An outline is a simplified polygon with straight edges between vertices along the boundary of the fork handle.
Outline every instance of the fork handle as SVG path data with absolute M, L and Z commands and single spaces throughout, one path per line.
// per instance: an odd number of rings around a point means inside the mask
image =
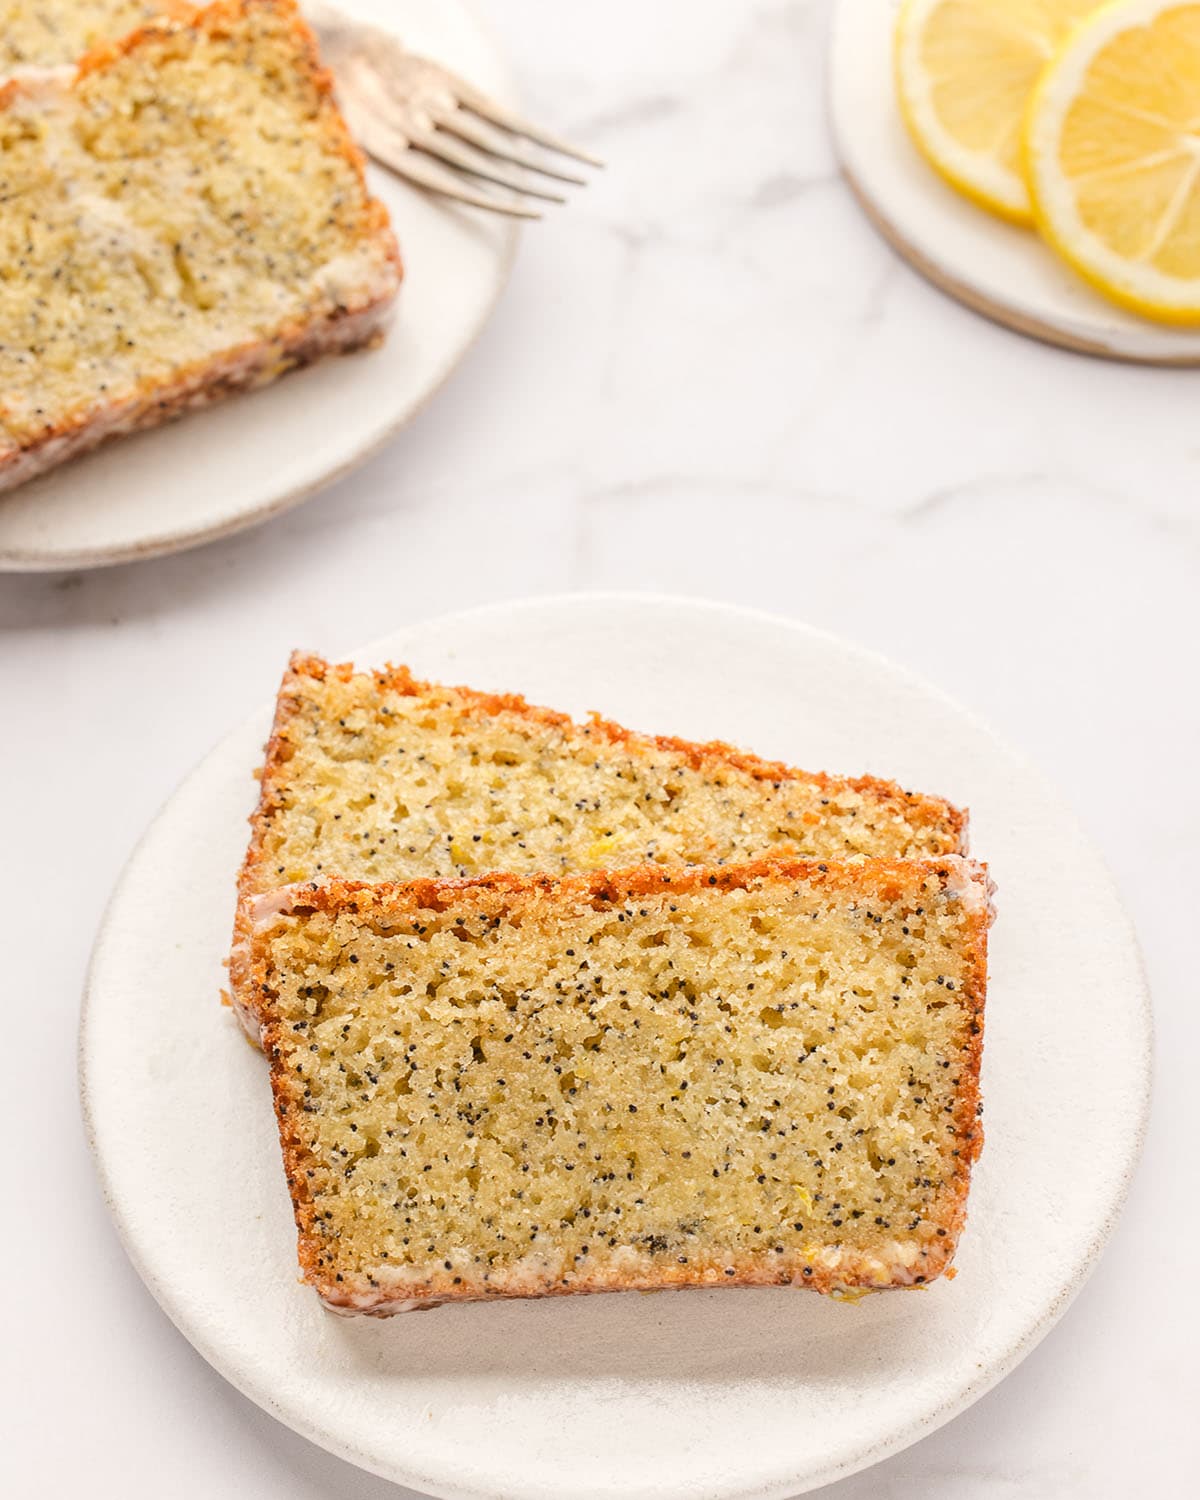
M 334 4 L 327 3 L 327 0 L 303 0 L 302 7 L 303 17 L 315 31 L 323 42 L 355 28 L 356 23 Z

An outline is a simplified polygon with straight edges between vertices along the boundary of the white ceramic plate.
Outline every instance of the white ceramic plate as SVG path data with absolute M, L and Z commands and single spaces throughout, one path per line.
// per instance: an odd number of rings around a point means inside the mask
M 808 767 L 882 773 L 971 805 L 976 846 L 999 882 L 984 1074 L 986 1145 L 976 1176 L 956 1280 L 847 1307 L 796 1290 L 715 1290 L 654 1297 L 629 1294 L 448 1308 L 379 1322 L 332 1317 L 296 1279 L 295 1241 L 264 1065 L 217 1002 L 232 915 L 232 895 L 269 707 L 224 740 L 175 795 L 145 836 L 115 893 L 96 947 L 82 1025 L 82 1085 L 86 1115 L 104 1190 L 131 1258 L 170 1317 L 210 1362 L 247 1395 L 302 1434 L 359 1465 L 438 1496 L 488 1500 L 685 1500 L 791 1496 L 876 1461 L 946 1421 L 1007 1373 L 1051 1326 L 1085 1278 L 1114 1222 L 1137 1153 L 1147 1106 L 1150 1017 L 1135 943 L 1101 862 L 1042 778 L 951 701 L 883 660 L 798 624 L 714 605 L 623 596 L 575 596 L 480 610 L 410 628 L 359 653 L 361 663 L 401 660 L 434 677 L 511 690 L 580 713 L 593 706 L 641 729 L 734 740 Z
M 874 223 L 899 252 L 934 283 L 974 309 L 1017 330 L 1074 349 L 1120 359 L 1165 364 L 1200 364 L 1200 331 L 1158 326 L 1110 304 L 1059 261 L 1034 232 L 1004 222 L 957 195 L 918 154 L 900 117 L 892 71 L 892 33 L 900 0 L 838 0 L 831 30 L 829 102 L 836 148 L 847 177 Z
M 0 570 L 28 571 L 99 566 L 176 551 L 257 524 L 297 504 L 365 459 L 400 428 L 447 379 L 480 331 L 506 283 L 518 240 L 514 220 L 456 207 L 419 193 L 388 173 L 371 168 L 370 183 L 392 214 L 406 273 L 388 337 L 380 348 L 322 362 L 253 394 L 243 394 L 163 428 L 120 440 L 0 498 Z M 462 0 L 338 0 L 348 13 L 394 30 L 409 46 L 454 68 L 498 98 L 512 97 L 507 68 Z

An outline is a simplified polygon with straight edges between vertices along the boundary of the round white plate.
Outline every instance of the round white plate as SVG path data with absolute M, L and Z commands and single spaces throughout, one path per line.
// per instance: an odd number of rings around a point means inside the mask
M 406 272 L 388 336 L 380 348 L 324 361 L 254 393 L 239 395 L 160 429 L 116 441 L 0 498 L 0 570 L 23 571 L 94 567 L 168 553 L 235 532 L 291 508 L 365 459 L 397 431 L 448 378 L 482 328 L 506 283 L 517 245 L 516 221 L 455 206 L 420 193 L 381 169 L 369 169 L 370 186 L 390 209 Z M 346 12 L 395 31 L 412 49 L 442 61 L 499 99 L 512 98 L 507 67 L 463 0 L 338 0 Z
M 1054 256 L 1033 231 L 1010 225 L 957 195 L 917 153 L 899 113 L 892 69 L 892 34 L 900 0 L 838 0 L 832 24 L 829 81 L 830 116 L 837 150 L 847 179 L 878 229 L 919 272 L 966 305 L 1014 329 L 1075 350 L 1123 360 L 1161 364 L 1200 364 L 1200 331 L 1170 328 L 1144 320 L 1107 302 Z
M 1135 941 L 1100 860 L 1043 779 L 952 701 L 885 661 L 814 630 L 760 614 L 693 602 L 626 596 L 574 596 L 479 610 L 413 627 L 357 653 L 359 662 L 408 661 L 422 674 L 526 695 L 580 713 L 593 706 L 641 729 L 736 741 L 807 767 L 883 774 L 971 805 L 976 846 L 999 883 L 984 1067 L 986 1144 L 976 1177 L 955 1280 L 846 1306 L 790 1289 L 616 1295 L 453 1307 L 381 1321 L 332 1317 L 296 1279 L 295 1238 L 264 1064 L 217 1001 L 232 917 L 232 897 L 269 707 L 224 740 L 182 786 L 145 836 L 114 895 L 95 950 L 82 1024 L 82 1092 L 99 1174 L 127 1249 L 148 1286 L 184 1334 L 237 1387 L 298 1432 L 363 1467 L 438 1496 L 480 1500 L 718 1500 L 791 1496 L 876 1461 L 946 1421 L 1007 1373 L 1051 1326 L 1084 1280 L 1115 1220 L 1139 1147 L 1148 1100 L 1150 1017 Z

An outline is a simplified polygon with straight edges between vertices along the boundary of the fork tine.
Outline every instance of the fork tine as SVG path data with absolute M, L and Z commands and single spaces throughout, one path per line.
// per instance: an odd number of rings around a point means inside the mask
M 601 169 L 605 164 L 602 160 L 541 129 L 517 114 L 499 105 L 455 75 L 452 80 L 460 106 L 515 135 L 523 137 L 556 152 Z
M 522 149 L 494 127 L 475 119 L 460 107 L 450 111 L 437 112 L 436 123 L 445 130 L 459 137 L 493 156 L 509 161 L 529 171 L 577 186 L 586 186 L 588 181 L 584 177 L 563 171 L 546 164 L 532 153 Z
M 435 161 L 423 158 L 412 149 L 392 150 L 380 149 L 377 139 L 368 146 L 371 153 L 398 175 L 419 186 L 475 207 L 523 219 L 541 219 L 541 212 L 517 200 L 502 198 L 498 195 L 476 191 L 455 174 Z
M 502 185 L 522 194 L 560 204 L 566 201 L 562 196 L 528 184 L 517 173 L 510 171 L 491 158 L 437 129 L 414 136 L 413 145 L 418 149 L 488 181 Z

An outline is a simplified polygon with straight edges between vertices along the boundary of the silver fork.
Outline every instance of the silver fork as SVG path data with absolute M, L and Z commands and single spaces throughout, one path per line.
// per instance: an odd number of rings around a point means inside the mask
M 340 103 L 350 128 L 367 154 L 415 185 L 477 207 L 521 218 L 540 219 L 541 213 L 528 199 L 562 203 L 564 196 L 531 179 L 532 174 L 564 184 L 585 185 L 587 179 L 561 168 L 546 152 L 599 168 L 600 160 L 543 130 L 496 103 L 441 65 L 410 53 L 392 34 L 356 21 L 323 0 L 304 0 L 304 14 L 318 35 L 325 62 L 335 76 Z M 501 194 L 484 188 L 490 182 L 511 191 Z M 545 151 L 534 151 L 521 142 L 531 142 Z

